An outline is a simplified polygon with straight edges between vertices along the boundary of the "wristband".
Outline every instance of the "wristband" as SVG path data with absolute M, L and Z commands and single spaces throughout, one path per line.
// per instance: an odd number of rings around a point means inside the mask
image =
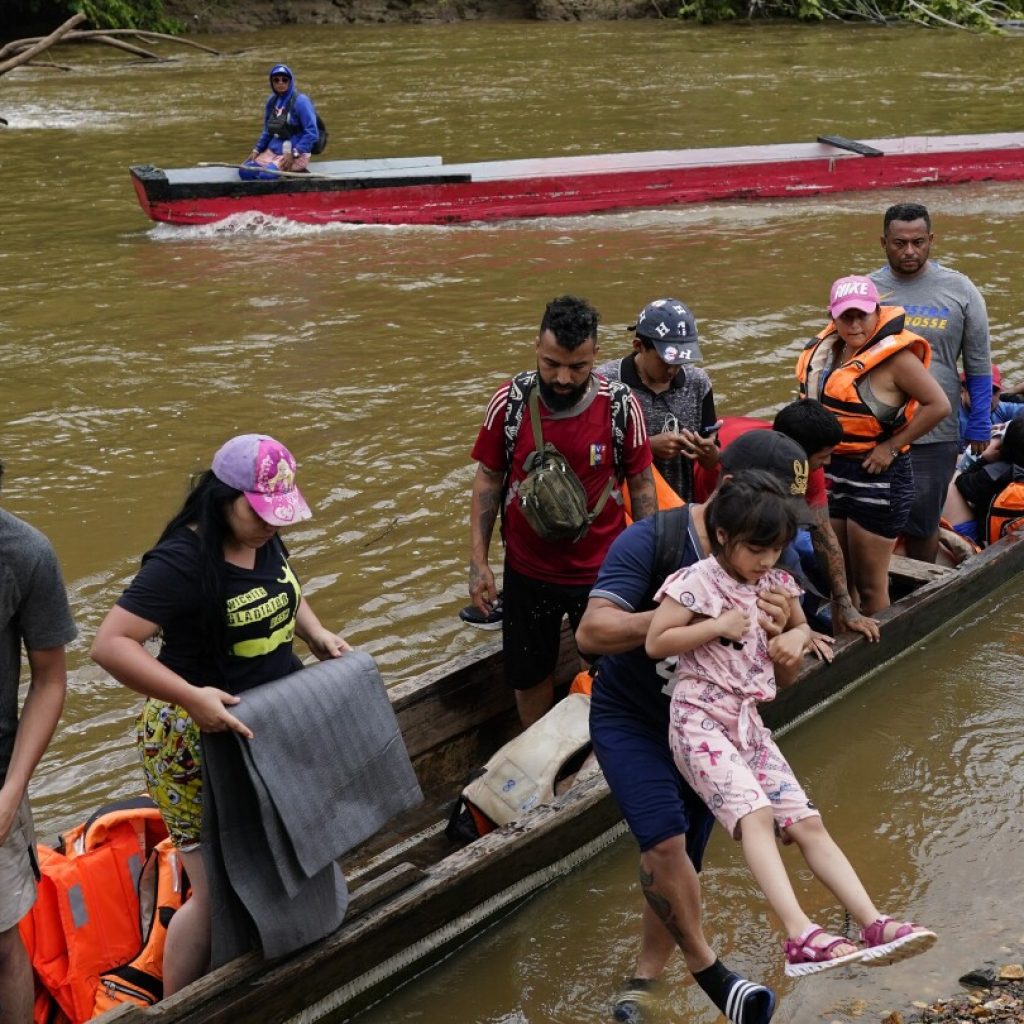
M 898 458 L 900 454 L 900 450 L 898 448 L 890 447 L 890 453 L 893 458 L 894 459 Z

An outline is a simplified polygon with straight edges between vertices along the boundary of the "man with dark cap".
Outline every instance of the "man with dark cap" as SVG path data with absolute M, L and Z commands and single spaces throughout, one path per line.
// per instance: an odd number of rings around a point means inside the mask
M 700 926 L 701 894 L 698 873 L 714 818 L 678 773 L 668 744 L 670 692 L 674 658 L 656 663 L 645 654 L 644 641 L 655 608 L 654 593 L 669 574 L 702 558 L 710 550 L 702 504 L 659 513 L 628 528 L 613 543 L 603 563 L 575 637 L 582 653 L 601 656 L 592 694 L 590 729 L 595 752 L 610 788 L 640 848 L 640 881 L 645 899 L 641 949 L 632 977 L 617 997 L 614 1019 L 631 1024 L 642 1022 L 644 1002 L 678 944 L 690 972 L 711 1001 L 734 1024 L 768 1024 L 775 1010 L 775 995 L 769 988 L 746 980 L 727 968 L 708 945 Z M 796 442 L 776 432 L 756 430 L 739 437 L 721 453 L 724 476 L 750 469 L 766 470 L 779 478 L 806 512 L 805 492 L 810 470 L 805 452 Z M 761 603 L 764 626 L 773 636 L 784 628 L 787 615 L 784 596 L 771 594 Z
M 706 372 L 693 364 L 701 359 L 697 325 L 691 310 L 676 298 L 649 301 L 630 328 L 633 333 L 633 354 L 601 364 L 596 371 L 610 380 L 621 381 L 631 388 L 643 411 L 655 465 L 671 488 L 686 502 L 693 499 L 693 463 L 697 462 L 708 472 L 717 466 L 719 452 L 713 436 L 713 428 L 717 422 L 711 382 Z

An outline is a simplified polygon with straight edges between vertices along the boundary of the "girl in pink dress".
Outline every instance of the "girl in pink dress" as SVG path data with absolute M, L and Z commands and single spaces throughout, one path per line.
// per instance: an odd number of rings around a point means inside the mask
M 678 770 L 734 838 L 739 839 L 751 871 L 786 930 L 786 975 L 801 976 L 860 961 L 876 965 L 896 962 L 931 947 L 936 934 L 911 923 L 896 921 L 879 913 L 841 849 L 836 845 L 759 715 L 757 703 L 775 698 L 776 686 L 793 683 L 811 635 L 799 603 L 801 591 L 790 574 L 774 566 L 797 530 L 797 506 L 773 474 L 749 470 L 726 480 L 706 507 L 706 524 L 713 555 L 668 577 L 658 593 L 659 604 L 647 635 L 646 651 L 655 660 L 679 655 L 671 704 L 670 743 Z M 838 898 L 862 927 L 860 944 L 826 933 L 806 916 L 797 900 L 776 843 L 775 827 L 798 846 L 812 872 Z M 786 592 L 791 604 L 787 630 L 769 640 L 758 619 L 757 594 L 772 588 Z

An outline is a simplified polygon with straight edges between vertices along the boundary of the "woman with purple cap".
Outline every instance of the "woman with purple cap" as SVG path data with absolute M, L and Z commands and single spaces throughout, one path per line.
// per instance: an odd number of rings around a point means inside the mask
M 296 461 L 288 450 L 270 436 L 249 434 L 232 438 L 216 452 L 210 469 L 198 475 L 180 511 L 169 521 L 155 546 L 143 556 L 141 569 L 99 627 L 91 652 L 93 659 L 119 681 L 147 698 L 138 722 L 137 735 L 147 786 L 183 859 L 193 895 L 172 918 L 164 955 L 164 994 L 168 996 L 207 971 L 210 954 L 210 910 L 205 871 L 199 849 L 202 795 L 199 733 L 233 730 L 251 740 L 252 732 L 230 712 L 246 689 L 286 676 L 302 665 L 292 648 L 297 635 L 321 661 L 351 649 L 344 640 L 323 626 L 303 596 L 277 531 L 312 516 L 295 482 Z M 162 643 L 154 657 L 144 644 L 159 632 Z
M 907 521 L 914 492 L 913 472 L 908 453 L 910 443 L 926 433 L 951 412 L 947 397 L 928 371 L 932 353 L 927 340 L 905 329 L 905 310 L 899 306 L 881 306 L 876 286 L 869 277 L 847 276 L 833 282 L 829 303 L 830 323 L 804 347 L 796 367 L 801 397 L 816 399 L 838 416 L 843 429 L 842 441 L 834 449 L 826 473 L 829 489 L 829 516 L 844 553 L 851 596 L 863 614 L 872 615 L 889 605 L 888 570 L 895 542 Z

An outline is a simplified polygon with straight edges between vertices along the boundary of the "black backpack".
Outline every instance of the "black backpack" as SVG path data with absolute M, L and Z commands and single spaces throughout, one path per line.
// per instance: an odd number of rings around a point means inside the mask
M 311 155 L 318 155 L 323 152 L 326 147 L 328 140 L 328 130 L 318 112 L 316 115 L 316 124 L 318 132 L 318 138 L 311 148 Z M 288 103 L 285 113 L 285 124 L 292 113 L 297 97 L 297 93 L 293 93 Z M 288 125 L 290 134 L 291 135 L 297 134 L 297 130 Z
M 318 155 L 323 152 L 326 147 L 328 140 L 328 130 L 319 114 L 317 114 L 316 121 L 318 132 L 318 138 L 310 150 L 313 155 Z

